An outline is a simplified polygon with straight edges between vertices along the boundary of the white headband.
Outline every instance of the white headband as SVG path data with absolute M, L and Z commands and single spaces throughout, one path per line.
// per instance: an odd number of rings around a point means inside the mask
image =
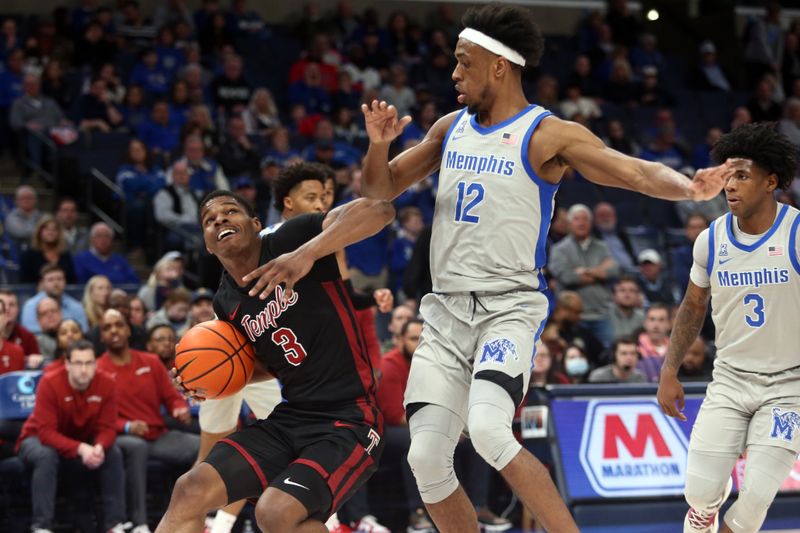
M 472 42 L 495 54 L 502 56 L 511 62 L 523 67 L 525 66 L 526 62 L 522 55 L 499 41 L 479 31 L 472 28 L 466 28 L 459 34 L 459 38 L 463 38 Z

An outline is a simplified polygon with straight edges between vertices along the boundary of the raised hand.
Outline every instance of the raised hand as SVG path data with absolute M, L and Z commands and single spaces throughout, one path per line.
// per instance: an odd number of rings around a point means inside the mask
M 249 292 L 250 297 L 258 294 L 262 301 L 274 292 L 275 288 L 281 284 L 285 284 L 283 296 L 284 303 L 292 297 L 294 284 L 311 270 L 314 263 L 314 259 L 311 254 L 301 248 L 282 255 L 257 268 L 243 277 L 245 283 L 257 278 L 256 282 Z
M 384 101 L 373 100 L 370 105 L 362 104 L 361 108 L 365 118 L 365 126 L 371 143 L 388 143 L 398 137 L 403 130 L 413 119 L 409 116 L 399 118 L 395 106 L 389 105 Z
M 728 179 L 740 171 L 747 171 L 752 164 L 750 160 L 738 158 L 733 159 L 729 159 L 722 164 L 717 166 L 698 170 L 694 176 L 693 180 L 690 186 L 692 193 L 692 199 L 696 201 L 701 201 L 710 200 L 716 197 L 724 187 Z

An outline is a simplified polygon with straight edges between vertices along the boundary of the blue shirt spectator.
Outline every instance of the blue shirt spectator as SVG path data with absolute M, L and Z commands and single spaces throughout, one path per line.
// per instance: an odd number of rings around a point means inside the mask
M 142 86 L 145 92 L 153 96 L 163 96 L 168 92 L 170 75 L 159 63 L 159 57 L 155 50 L 152 49 L 145 52 L 143 56 L 142 61 L 133 68 L 130 79 L 130 83 Z
M 9 54 L 5 70 L 0 73 L 0 108 L 10 108 L 14 100 L 23 95 L 23 75 L 22 68 L 24 57 L 21 50 L 15 50 Z
M 20 322 L 22 326 L 35 334 L 41 332 L 37 317 L 36 309 L 39 302 L 44 298 L 49 296 L 59 302 L 62 311 L 63 319 L 73 319 L 77 321 L 84 332 L 88 331 L 88 322 L 82 304 L 77 300 L 64 293 L 66 282 L 64 271 L 58 265 L 48 265 L 43 267 L 40 277 L 40 291 L 26 301 L 22 308 Z
M 141 139 L 149 149 L 155 152 L 162 152 L 169 153 L 179 144 L 180 134 L 180 125 L 170 120 L 170 111 L 169 106 L 166 102 L 160 101 L 154 104 L 150 118 L 144 121 L 139 128 L 138 132 Z
M 99 222 L 92 226 L 90 233 L 90 249 L 79 254 L 74 257 L 76 276 L 79 283 L 86 283 L 92 276 L 100 274 L 109 278 L 113 285 L 124 284 L 138 284 L 140 281 L 138 276 L 133 270 L 126 258 L 119 254 L 112 252 L 114 234 L 112 229 L 105 223 Z

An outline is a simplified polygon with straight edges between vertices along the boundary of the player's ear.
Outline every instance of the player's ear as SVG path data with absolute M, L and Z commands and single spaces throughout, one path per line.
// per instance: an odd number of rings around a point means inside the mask
M 252 217 L 252 218 L 256 226 L 256 230 L 259 231 L 263 228 L 263 226 L 258 216 L 257 216 Z
M 778 184 L 778 180 L 777 175 L 773 172 L 774 173 L 770 173 L 767 177 L 767 188 L 769 192 L 774 192 L 776 188 L 777 190 Z
M 292 208 L 292 199 L 287 195 L 283 200 L 283 205 L 284 209 L 289 210 L 293 209 Z

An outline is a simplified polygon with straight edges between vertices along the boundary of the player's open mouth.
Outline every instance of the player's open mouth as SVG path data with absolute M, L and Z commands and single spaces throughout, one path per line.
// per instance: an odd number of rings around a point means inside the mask
M 218 233 L 217 239 L 218 243 L 226 238 L 238 233 L 238 232 L 239 231 L 234 228 L 225 228 Z
M 727 200 L 728 203 L 730 207 L 738 206 L 740 202 L 740 200 L 736 198 L 732 198 L 728 197 Z

